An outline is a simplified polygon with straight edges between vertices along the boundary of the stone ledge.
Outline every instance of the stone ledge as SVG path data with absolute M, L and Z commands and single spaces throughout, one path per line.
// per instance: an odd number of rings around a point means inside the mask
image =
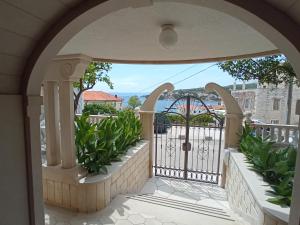
M 242 177 L 253 197 L 255 201 L 258 205 L 262 212 L 272 218 L 278 222 L 283 224 L 288 223 L 289 219 L 289 215 L 290 207 L 282 207 L 278 205 L 272 204 L 266 200 L 271 197 L 266 191 L 271 190 L 269 184 L 263 181 L 263 179 L 260 175 L 249 169 L 250 165 L 246 161 L 244 154 L 231 149 L 229 155 L 229 167 L 232 162 L 233 161 L 237 167 Z
M 77 184 L 79 180 L 87 175 L 87 171 L 81 167 L 79 166 L 77 166 L 73 168 L 67 169 L 63 169 L 61 165 L 61 164 L 54 166 L 52 166 L 42 165 L 43 179 L 51 180 L 54 180 L 70 184 Z

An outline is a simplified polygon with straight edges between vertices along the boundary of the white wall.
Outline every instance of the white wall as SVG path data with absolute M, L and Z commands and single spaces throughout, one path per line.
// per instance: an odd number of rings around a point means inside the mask
M 0 95 L 0 103 L 1 107 L 0 114 L 0 165 L 0 225 L 25 225 L 29 224 L 28 212 L 27 191 L 26 179 L 25 150 L 23 122 L 22 107 L 22 97 L 19 95 Z

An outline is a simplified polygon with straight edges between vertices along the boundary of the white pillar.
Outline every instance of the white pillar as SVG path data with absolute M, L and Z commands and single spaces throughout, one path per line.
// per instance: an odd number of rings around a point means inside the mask
M 245 81 L 243 81 L 242 86 L 242 90 L 245 90 L 246 89 L 246 85 Z
M 59 82 L 59 97 L 60 113 L 61 135 L 61 150 L 62 168 L 73 168 L 76 164 L 75 146 L 74 135 L 74 105 L 73 84 L 73 80 L 64 80 Z
M 57 82 L 53 81 L 44 81 L 44 105 L 45 119 L 46 141 L 46 146 L 47 166 L 54 166 L 60 164 L 61 159 L 60 158 L 60 141 L 59 118 L 59 106 L 58 91 L 58 87 Z
M 300 144 L 298 140 L 298 147 L 297 156 L 295 173 L 294 182 L 293 192 L 292 199 L 289 222 L 289 225 L 299 225 L 300 223 Z M 296 106 L 296 114 L 299 115 L 300 115 L 300 100 L 298 100 Z M 300 127 L 300 120 L 299 118 L 299 123 L 298 127 Z
M 44 225 L 44 211 L 43 198 L 42 175 L 42 167 L 41 154 L 40 131 L 40 120 L 41 106 L 43 101 L 41 96 L 28 96 L 27 101 L 27 115 L 29 119 L 30 135 L 31 163 L 32 183 L 31 181 L 32 188 L 33 206 L 35 214 L 34 215 L 35 224 Z
M 149 177 L 153 177 L 153 146 L 154 141 L 153 137 L 154 129 L 153 125 L 154 121 L 154 112 L 152 111 L 140 111 L 140 120 L 142 124 L 142 138 L 146 140 L 149 140 L 149 166 L 148 164 L 149 170 Z
M 233 114 L 227 113 L 226 116 L 225 135 L 225 140 L 224 148 L 239 148 L 240 134 L 242 133 L 243 123 L 243 115 L 239 114 Z

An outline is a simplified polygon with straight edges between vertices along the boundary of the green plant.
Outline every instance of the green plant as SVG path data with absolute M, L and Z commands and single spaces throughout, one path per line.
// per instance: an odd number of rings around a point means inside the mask
M 75 117 L 75 137 L 76 153 L 78 162 L 82 167 L 86 168 L 89 173 L 94 173 L 105 172 L 107 171 L 105 165 L 109 164 L 109 159 L 97 136 L 97 124 L 92 124 L 88 122 L 89 114 L 84 114 L 80 117 Z
M 244 153 L 247 159 L 251 166 L 251 169 L 263 176 L 263 179 L 271 185 L 272 190 L 268 192 L 275 196 L 268 199 L 270 202 L 284 206 L 286 205 L 289 206 L 291 202 L 291 198 L 293 185 L 293 180 L 295 168 L 296 160 L 296 155 L 297 153 L 295 148 L 291 146 L 284 148 L 280 148 L 276 147 L 274 142 L 272 142 L 267 139 L 263 139 L 259 136 L 255 136 L 253 130 L 250 126 L 246 124 L 244 128 L 241 137 L 240 147 L 240 151 Z
M 83 113 L 87 113 L 91 115 L 108 114 L 116 114 L 117 112 L 117 111 L 112 105 L 108 104 L 87 104 L 84 106 Z
M 140 120 L 135 116 L 134 111 L 126 110 L 118 112 L 117 117 L 108 117 L 95 124 L 91 124 L 88 120 L 89 114 L 84 114 L 80 117 L 76 117 L 75 122 L 75 140 L 78 163 L 83 167 L 87 169 L 89 173 L 104 173 L 107 171 L 106 166 L 111 164 L 111 162 L 121 160 L 121 156 L 126 153 L 129 147 L 136 144 L 140 139 L 142 127 Z
M 210 123 L 214 123 L 214 119 L 212 115 L 207 114 L 203 114 L 201 115 L 191 115 L 190 122 L 191 125 L 202 126 L 206 126 Z M 176 114 L 166 114 L 168 119 L 171 123 L 184 124 L 186 123 L 186 121 L 183 116 Z

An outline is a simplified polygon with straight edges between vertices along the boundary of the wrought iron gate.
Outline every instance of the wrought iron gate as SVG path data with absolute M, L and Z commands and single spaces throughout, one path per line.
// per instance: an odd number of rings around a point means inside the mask
M 215 113 L 209 109 L 207 105 L 199 98 L 191 96 L 186 96 L 180 98 L 173 102 L 171 106 L 164 112 L 155 114 L 154 128 L 155 136 L 155 152 L 154 171 L 156 176 L 161 176 L 198 181 L 213 183 L 217 184 L 219 179 L 220 171 L 220 162 L 222 143 L 223 119 Z

